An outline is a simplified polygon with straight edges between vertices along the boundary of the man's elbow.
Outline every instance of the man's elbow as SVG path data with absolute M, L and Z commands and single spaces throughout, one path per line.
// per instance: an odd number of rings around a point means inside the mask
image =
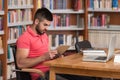
M 21 69 L 26 67 L 25 66 L 23 63 L 19 62 L 17 62 L 17 67 Z

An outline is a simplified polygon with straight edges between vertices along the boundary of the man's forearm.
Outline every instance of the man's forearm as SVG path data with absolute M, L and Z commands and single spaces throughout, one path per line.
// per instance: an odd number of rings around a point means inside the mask
M 33 67 L 34 66 L 46 60 L 44 56 L 38 56 L 40 57 L 31 58 L 19 59 L 17 63 L 18 63 L 18 67 L 21 68 Z

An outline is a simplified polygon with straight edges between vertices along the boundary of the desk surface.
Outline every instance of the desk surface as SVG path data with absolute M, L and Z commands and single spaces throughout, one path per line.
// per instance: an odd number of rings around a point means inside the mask
M 54 73 L 65 73 L 69 74 L 82 75 L 90 76 L 103 77 L 119 78 L 120 80 L 120 64 L 118 63 L 114 63 L 112 58 L 110 61 L 109 61 L 105 63 L 97 62 L 83 62 L 82 59 L 82 55 L 80 54 L 73 54 L 62 58 L 60 58 L 46 62 L 43 64 L 50 66 L 50 70 L 53 70 L 54 67 Z M 51 78 L 50 80 L 52 80 Z

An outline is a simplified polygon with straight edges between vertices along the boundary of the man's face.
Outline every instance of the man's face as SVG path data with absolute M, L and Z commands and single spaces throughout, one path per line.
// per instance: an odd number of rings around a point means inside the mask
M 41 35 L 42 34 L 46 32 L 48 27 L 50 26 L 51 21 L 45 20 L 44 20 L 40 22 L 36 25 L 36 29 L 37 33 Z

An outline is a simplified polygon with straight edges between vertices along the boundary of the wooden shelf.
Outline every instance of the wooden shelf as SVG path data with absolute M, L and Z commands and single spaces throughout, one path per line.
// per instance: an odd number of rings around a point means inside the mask
M 84 10 L 75 11 L 72 9 L 58 9 L 54 10 L 51 10 L 52 13 L 62 14 L 66 14 L 64 13 L 69 14 L 83 14 L 84 12 Z
M 28 25 L 34 23 L 31 21 L 25 21 L 23 22 L 12 23 L 8 23 L 8 27 L 15 26 L 24 25 Z
M 8 60 L 7 63 L 9 64 L 10 63 L 14 63 L 14 61 L 12 61 Z
M 62 30 L 60 31 L 64 30 L 62 31 L 67 30 L 68 31 L 73 30 L 71 31 L 76 30 L 84 30 L 84 28 L 70 27 L 72 26 L 68 27 L 62 27 L 50 28 L 49 26 L 48 30 L 53 30 L 58 31 Z
M 0 35 L 4 35 L 4 31 L 0 31 Z
M 75 50 L 75 46 L 71 46 L 67 49 L 70 50 Z M 58 47 L 51 47 L 51 50 L 53 50 L 57 48 Z
M 4 54 L 4 53 L 3 49 L 0 49 L 0 55 L 3 54 Z
M 26 9 L 33 8 L 33 5 L 26 5 L 22 6 L 8 6 L 8 9 Z
M 107 25 L 106 27 L 100 27 L 102 26 L 98 27 L 99 26 L 95 27 L 88 27 L 89 30 L 98 30 L 103 31 L 101 30 L 110 31 L 120 31 L 120 25 L 110 25 L 108 29 Z
M 8 44 L 12 44 L 16 43 L 17 39 L 12 39 L 14 40 L 8 40 L 7 44 L 8 42 Z
M 88 11 L 91 12 L 120 12 L 120 10 L 107 9 L 90 9 L 89 7 Z
M 0 11 L 0 15 L 4 15 L 4 11 Z

